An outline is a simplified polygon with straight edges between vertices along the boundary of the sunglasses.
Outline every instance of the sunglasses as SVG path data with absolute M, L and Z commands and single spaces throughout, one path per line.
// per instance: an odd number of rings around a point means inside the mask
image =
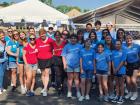
M 13 31 L 8 31 L 9 33 Z
M 32 41 L 34 41 L 36 39 L 34 38 L 28 38 Z

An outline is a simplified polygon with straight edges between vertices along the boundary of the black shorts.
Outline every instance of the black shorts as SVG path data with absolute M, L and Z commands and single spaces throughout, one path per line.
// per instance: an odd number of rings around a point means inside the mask
M 138 70 L 139 68 L 139 62 L 134 62 L 136 63 L 127 63 L 127 64 L 126 68 L 127 66 L 126 75 L 129 76 L 133 76 L 133 74 L 134 70 Z
M 52 61 L 52 65 L 55 66 L 63 66 L 62 57 L 60 56 L 53 56 Z
M 38 65 L 39 69 L 43 70 L 47 68 L 50 68 L 52 65 L 52 59 L 38 59 Z

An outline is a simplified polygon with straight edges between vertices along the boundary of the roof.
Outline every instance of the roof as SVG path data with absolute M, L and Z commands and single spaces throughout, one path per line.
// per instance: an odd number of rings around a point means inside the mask
M 76 9 L 72 9 L 72 10 L 65 14 L 68 15 L 70 17 L 74 17 L 80 15 L 82 13 L 80 11 Z
M 115 14 L 123 15 L 123 16 L 132 20 L 132 19 L 136 21 L 140 22 L 140 18 L 138 18 L 140 15 L 140 0 L 119 0 L 117 1 L 112 3 L 101 7 L 94 10 L 89 11 L 78 16 L 72 18 L 72 20 L 76 23 L 83 23 L 92 22 L 94 19 L 106 16 L 110 16 L 108 15 L 112 16 L 110 15 Z
M 22 18 L 23 19 L 28 22 L 42 22 L 43 20 L 50 21 L 56 23 L 56 21 L 61 21 L 62 23 L 66 23 L 69 17 L 66 15 L 47 5 L 38 0 L 25 0 L 25 1 L 15 4 L 12 5 L 4 8 L 2 9 L 0 9 L 0 18 L 7 22 L 20 22 Z

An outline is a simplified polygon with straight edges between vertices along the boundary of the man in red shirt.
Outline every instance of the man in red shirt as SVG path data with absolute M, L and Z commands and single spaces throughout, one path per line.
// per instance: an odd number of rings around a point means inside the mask
M 53 40 L 50 38 L 46 36 L 46 30 L 43 28 L 39 30 L 39 37 L 36 41 L 36 45 L 38 50 L 37 58 L 38 56 L 38 65 L 42 72 L 42 76 L 41 76 L 44 87 L 42 91 L 40 92 L 44 95 L 42 96 L 47 96 L 47 89 L 49 81 L 49 74 L 50 68 L 52 64 L 52 60 L 53 52 L 52 54 L 53 46 Z

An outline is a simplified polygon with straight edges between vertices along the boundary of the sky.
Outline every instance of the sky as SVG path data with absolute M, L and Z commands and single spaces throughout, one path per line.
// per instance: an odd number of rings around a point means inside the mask
M 53 0 L 53 5 L 55 6 L 62 5 L 77 6 L 81 8 L 82 9 L 95 9 L 107 4 L 117 1 L 119 0 Z M 4 1 L 9 2 L 20 2 L 24 0 L 0 0 L 0 2 L 6 2 Z

